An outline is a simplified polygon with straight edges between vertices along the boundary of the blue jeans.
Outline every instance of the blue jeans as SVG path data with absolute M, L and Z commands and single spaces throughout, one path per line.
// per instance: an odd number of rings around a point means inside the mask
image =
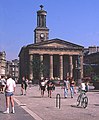
M 72 85 L 70 88 L 71 93 L 71 97 L 73 97 L 74 93 L 74 87 Z
M 66 88 L 64 88 L 64 97 L 67 97 L 68 95 L 68 89 Z

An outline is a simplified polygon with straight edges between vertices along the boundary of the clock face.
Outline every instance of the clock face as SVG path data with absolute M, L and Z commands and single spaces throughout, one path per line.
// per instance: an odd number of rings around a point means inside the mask
M 40 36 L 42 38 L 44 38 L 44 33 L 41 33 Z

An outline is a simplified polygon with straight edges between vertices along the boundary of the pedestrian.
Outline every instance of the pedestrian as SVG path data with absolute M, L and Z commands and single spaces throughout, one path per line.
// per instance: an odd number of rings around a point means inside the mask
M 24 91 L 24 87 L 25 89 L 24 85 L 25 87 L 24 82 L 24 77 L 22 77 L 21 88 L 21 95 L 23 95 Z
M 3 112 L 4 114 L 9 113 L 9 108 L 11 102 L 12 112 L 13 113 L 15 113 L 14 102 L 13 96 L 15 91 L 16 83 L 15 82 L 11 77 L 11 75 L 8 75 L 7 78 L 5 90 L 6 104 L 6 111 Z
M 44 94 L 46 85 L 44 80 L 45 79 L 41 80 L 41 86 L 40 84 L 41 90 L 41 96 L 44 97 Z
M 75 82 L 72 76 L 70 79 L 70 86 L 71 98 L 73 98 L 74 94 L 75 92 L 76 94 L 75 89 Z
M 27 91 L 27 89 L 29 81 L 26 77 L 25 82 L 25 94 L 23 95 L 26 95 Z
M 1 76 L 1 93 L 4 93 L 4 91 L 6 83 L 5 76 Z
M 30 90 L 32 86 L 32 82 L 31 78 L 28 82 L 28 83 Z
M 68 94 L 68 90 L 70 87 L 69 77 L 67 77 L 64 81 L 64 98 L 67 98 Z
M 28 79 L 27 79 L 24 77 L 22 77 L 21 90 L 21 95 L 26 95 L 28 83 Z
M 50 97 L 51 99 L 52 96 L 53 84 L 51 80 L 50 79 L 47 83 L 47 85 L 48 97 Z

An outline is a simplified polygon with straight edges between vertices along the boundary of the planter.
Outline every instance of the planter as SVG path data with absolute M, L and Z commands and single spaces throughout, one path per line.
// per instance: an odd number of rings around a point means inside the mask
M 93 81 L 93 84 L 96 90 L 99 90 L 99 81 L 95 81 L 94 83 Z

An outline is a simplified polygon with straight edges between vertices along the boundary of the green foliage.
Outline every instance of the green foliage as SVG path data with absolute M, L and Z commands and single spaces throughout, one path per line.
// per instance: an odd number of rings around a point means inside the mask
M 42 75 L 46 70 L 46 68 L 44 64 L 43 65 L 43 61 L 40 61 L 40 58 L 39 60 L 36 56 L 33 60 L 32 62 L 31 60 L 31 65 L 33 72 L 34 76 L 33 74 L 34 78 L 40 78 L 41 77 L 41 73 Z

